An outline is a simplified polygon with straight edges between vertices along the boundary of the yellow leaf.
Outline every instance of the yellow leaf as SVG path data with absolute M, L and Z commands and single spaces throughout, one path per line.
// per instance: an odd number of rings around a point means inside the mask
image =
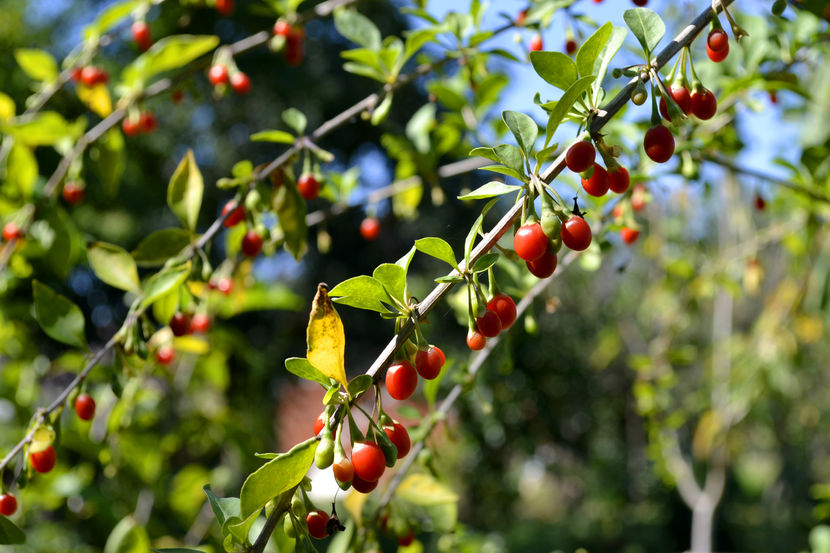
M 103 84 L 99 84 L 89 87 L 79 83 L 77 86 L 77 93 L 80 100 L 90 109 L 101 117 L 106 117 L 112 113 L 112 104 L 108 88 Z
M 15 116 L 15 105 L 13 100 L 7 95 L 1 92 L 0 93 L 0 121 L 7 121 L 11 119 Z
M 335 379 L 345 387 L 347 383 L 344 366 L 345 337 L 342 323 L 328 295 L 328 287 L 324 284 L 320 284 L 313 302 L 307 329 L 307 359 L 316 368 L 326 376 Z
M 210 350 L 208 342 L 201 338 L 194 336 L 184 336 L 182 337 L 178 337 L 174 339 L 174 347 L 179 351 L 201 355 L 207 354 Z

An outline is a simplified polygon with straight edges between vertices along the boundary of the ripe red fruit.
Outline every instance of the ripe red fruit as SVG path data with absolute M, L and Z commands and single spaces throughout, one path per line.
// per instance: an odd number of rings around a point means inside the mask
M 325 539 L 329 534 L 326 528 L 330 518 L 328 514 L 322 511 L 318 510 L 307 513 L 306 521 L 310 536 L 316 539 Z
M 229 295 L 233 289 L 233 280 L 227 277 L 223 277 L 217 282 L 216 287 L 219 291 L 225 295 Z
M 708 35 L 707 40 L 707 47 L 716 52 L 721 52 L 729 47 L 728 34 L 722 29 L 712 29 Z
M 629 244 L 633 244 L 638 238 L 641 231 L 627 227 L 624 227 L 620 229 L 620 233 L 621 237 L 625 243 Z
M 557 257 L 552 251 L 548 250 L 543 256 L 536 260 L 526 262 L 526 265 L 529 271 L 535 276 L 540 279 L 549 278 L 553 273 L 557 265 Z
M 519 26 L 523 25 L 527 17 L 528 13 L 528 9 L 523 9 L 525 10 L 520 11 L 516 19 L 515 23 L 518 27 Z
M 408 534 L 397 538 L 397 542 L 399 546 L 406 547 L 412 544 L 414 540 L 414 534 L 411 529 Z
M 577 45 L 576 41 L 572 39 L 568 39 L 565 44 L 565 49 L 567 54 L 571 55 L 577 51 Z
M 122 129 L 125 135 L 130 136 L 134 136 L 140 133 L 141 129 L 139 124 L 139 120 L 133 118 L 127 115 L 122 121 Z
M 397 459 L 400 459 L 407 455 L 411 448 L 411 441 L 407 430 L 403 425 L 396 421 L 392 421 L 392 425 L 384 425 L 383 429 L 390 440 L 397 448 Z
M 374 490 L 377 487 L 378 483 L 377 481 L 368 481 L 361 478 L 356 474 L 355 474 L 352 480 L 352 488 L 357 491 L 361 493 L 367 494 Z
M 707 42 L 706 50 L 707 54 L 711 61 L 718 63 L 723 61 L 728 56 L 729 52 L 728 42 L 726 48 L 721 51 L 716 51 L 712 50 Z
M 646 6 L 648 2 L 648 0 L 632 0 L 635 5 L 640 6 Z
M 685 86 L 681 85 L 672 84 L 668 90 L 673 99 L 685 114 L 689 114 L 691 107 L 691 100 L 689 91 Z M 671 121 L 671 119 L 669 115 L 667 103 L 664 97 L 661 97 L 660 102 L 660 113 L 665 119 Z
M 403 360 L 399 360 L 392 364 L 388 369 L 386 373 L 385 380 L 386 387 L 391 397 L 397 400 L 406 400 L 412 395 L 417 387 L 418 377 L 416 370 L 409 361 Z
M 191 319 L 189 315 L 181 312 L 177 312 L 172 317 L 169 323 L 169 325 L 173 334 L 178 337 L 186 335 L 191 332 Z
M 131 28 L 132 37 L 137 46 L 143 51 L 148 50 L 152 44 L 151 34 L 149 25 L 143 21 L 135 21 Z
M 582 178 L 581 181 L 583 189 L 589 194 L 596 197 L 600 197 L 606 194 L 609 188 L 608 172 L 603 167 L 596 163 L 593 163 L 593 172 L 590 178 Z
M 322 411 L 315 420 L 314 425 L 314 434 L 319 435 L 323 431 L 326 421 L 325 415 L 325 411 Z
M 580 216 L 574 215 L 562 226 L 561 235 L 563 243 L 569 248 L 576 251 L 582 251 L 588 248 L 592 239 L 592 234 L 589 224 Z
M 487 304 L 487 309 L 496 313 L 501 321 L 502 330 L 505 330 L 511 326 L 516 319 L 517 313 L 515 302 L 511 297 L 505 294 L 496 294 Z
M 367 241 L 373 241 L 377 239 L 380 233 L 381 228 L 378 219 L 371 217 L 367 217 L 360 223 L 360 235 Z
M 641 183 L 637 183 L 634 187 L 631 198 L 631 206 L 634 211 L 640 211 L 644 208 L 645 204 L 645 186 Z
M 701 91 L 693 91 L 691 97 L 691 112 L 697 117 L 702 120 L 707 120 L 712 118 L 717 111 L 717 100 L 714 94 L 707 89 L 703 88 Z
M 232 15 L 235 10 L 235 0 L 216 0 L 215 5 L 216 9 L 219 14 L 224 16 L 228 16 Z
M 184 94 L 182 90 L 179 89 L 174 91 L 171 95 L 172 102 L 177 103 L 177 104 L 181 102 L 184 96 Z
M 158 124 L 158 120 L 152 112 L 148 111 L 143 111 L 140 115 L 138 126 L 140 131 L 146 133 L 150 133 L 154 132 L 157 128 Z
M 40 473 L 48 473 L 53 469 L 56 463 L 56 452 L 53 446 L 49 445 L 45 450 L 30 453 L 30 461 L 33 469 Z
M 10 221 L 5 224 L 2 231 L 2 236 L 4 241 L 8 242 L 12 240 L 22 238 L 22 231 L 16 223 Z
M 674 138 L 669 129 L 662 125 L 656 125 L 647 131 L 644 138 L 644 148 L 649 158 L 658 163 L 662 163 L 668 161 L 674 153 L 675 145 Z
M 778 99 L 776 91 L 769 91 L 769 99 L 772 104 L 776 104 L 778 103 Z
M 486 337 L 482 334 L 476 330 L 470 330 L 467 335 L 466 342 L 469 348 L 474 351 L 478 351 L 483 349 L 486 344 Z
M 94 400 L 89 394 L 80 394 L 75 401 L 74 407 L 77 415 L 83 420 L 87 421 L 92 419 L 94 415 L 96 405 Z
M 445 356 L 442 350 L 435 346 L 429 346 L 429 348 L 424 350 L 419 350 L 416 355 L 415 363 L 415 367 L 419 375 L 425 379 L 432 380 L 438 376 L 445 362 Z
M 8 493 L 3 493 L 5 494 L 0 495 L 0 514 L 8 517 L 12 515 L 16 512 L 18 504 L 16 498 L 12 495 Z
M 306 173 L 299 178 L 297 182 L 297 187 L 300 194 L 304 199 L 311 200 L 317 198 L 319 192 L 320 184 L 312 174 Z
M 228 81 L 228 70 L 224 65 L 220 64 L 214 64 L 209 70 L 208 74 L 208 78 L 211 85 L 216 86 L 227 83 Z
M 243 237 L 241 244 L 241 250 L 244 255 L 252 258 L 258 256 L 262 249 L 263 239 L 255 230 L 249 230 Z
M 305 33 L 302 28 L 292 28 L 286 39 L 285 52 L 285 58 L 287 63 L 292 66 L 297 66 L 302 62 L 304 55 L 303 45 Z
M 334 477 L 337 481 L 343 483 L 348 483 L 352 481 L 354 477 L 354 468 L 352 463 L 349 459 L 345 457 L 332 465 Z
M 493 337 L 498 336 L 502 329 L 501 320 L 495 312 L 488 310 L 486 310 L 484 314 L 476 319 L 476 325 L 479 332 L 486 337 Z
M 80 78 L 81 82 L 86 86 L 91 87 L 100 84 L 106 83 L 108 80 L 108 74 L 100 68 L 93 66 L 88 66 L 81 69 Z
M 764 210 L 766 206 L 766 202 L 764 198 L 760 195 L 756 195 L 755 198 L 755 207 L 758 211 L 762 211 Z
M 81 79 L 82 72 L 83 68 L 79 67 L 77 67 L 73 68 L 70 79 L 74 82 L 79 82 Z
M 192 317 L 191 327 L 191 331 L 195 333 L 206 333 L 210 330 L 211 324 L 211 319 L 207 314 L 203 313 L 197 313 Z
M 84 188 L 75 182 L 67 182 L 62 189 L 62 197 L 69 205 L 76 205 L 82 202 L 85 195 Z
M 245 208 L 241 205 L 237 206 L 236 202 L 230 199 L 223 207 L 221 213 L 222 217 L 227 216 L 223 222 L 223 225 L 227 228 L 233 227 L 244 219 L 245 215 Z
M 609 189 L 615 193 L 620 194 L 625 193 L 629 187 L 630 183 L 630 177 L 629 173 L 625 167 L 619 166 L 608 171 Z
M 541 34 L 537 34 L 532 37 L 530 41 L 529 46 L 530 51 L 541 51 L 543 48 L 543 40 Z
M 285 20 L 280 20 L 276 21 L 273 27 L 273 33 L 276 35 L 280 35 L 286 37 L 290 34 L 292 29 L 290 24 Z
M 529 223 L 520 227 L 514 236 L 514 248 L 518 256 L 525 261 L 532 261 L 542 256 L 547 249 L 548 239 L 539 223 Z
M 245 73 L 239 72 L 230 77 L 230 84 L 235 93 L 241 95 L 245 95 L 249 93 L 252 87 L 250 77 Z
M 165 366 L 170 364 L 174 360 L 175 356 L 175 351 L 173 347 L 169 345 L 164 345 L 159 347 L 156 353 L 156 359 L 158 363 Z
M 578 173 L 585 171 L 593 165 L 596 155 L 596 151 L 592 143 L 588 141 L 582 140 L 572 145 L 567 151 L 565 161 L 567 167 L 573 172 Z
M 385 458 L 382 450 L 377 444 L 367 441 L 356 443 L 352 452 L 352 462 L 355 473 L 355 478 L 359 478 L 368 482 L 375 482 L 381 477 L 385 470 L 386 466 Z

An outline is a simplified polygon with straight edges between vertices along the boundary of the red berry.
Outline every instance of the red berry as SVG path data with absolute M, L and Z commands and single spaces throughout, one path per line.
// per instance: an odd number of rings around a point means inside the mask
M 525 10 L 520 11 L 517 17 L 515 22 L 516 26 L 520 26 L 523 25 L 527 17 L 528 13 L 528 9 L 523 9 Z
M 758 211 L 762 211 L 764 210 L 766 206 L 766 202 L 764 198 L 760 195 L 756 195 L 755 198 L 755 207 Z
M 567 54 L 571 55 L 575 53 L 577 50 L 577 45 L 576 41 L 572 39 L 568 39 L 565 44 L 565 49 Z
M 103 70 L 94 66 L 88 66 L 81 69 L 80 79 L 83 85 L 90 87 L 108 82 L 108 74 Z
M 195 333 L 199 333 L 203 334 L 209 332 L 211 325 L 211 319 L 207 314 L 203 313 L 198 313 L 193 316 L 191 324 L 191 331 Z
M 631 206 L 634 211 L 641 211 L 645 206 L 645 186 L 641 183 L 637 183 L 634 187 L 631 198 Z
M 290 34 L 286 37 L 285 58 L 288 64 L 292 66 L 296 66 L 300 64 L 304 57 L 303 43 L 305 34 L 303 28 L 292 28 Z
M 717 100 L 714 94 L 707 89 L 703 88 L 702 90 L 692 92 L 691 99 L 691 112 L 697 117 L 702 120 L 707 120 L 712 118 L 717 111 Z
M 233 289 L 233 280 L 227 277 L 223 277 L 217 283 L 216 287 L 219 291 L 225 295 L 229 295 Z
M 568 149 L 565 160 L 566 166 L 572 171 L 576 173 L 581 173 L 589 168 L 593 165 L 595 159 L 596 153 L 595 149 L 592 143 L 588 141 L 582 140 L 574 144 Z
M 304 199 L 311 200 L 317 198 L 319 192 L 320 184 L 311 173 L 306 173 L 299 178 L 297 182 L 297 187 L 300 194 Z
M 152 44 L 151 34 L 149 25 L 143 21 L 135 21 L 131 28 L 132 37 L 137 46 L 143 51 L 148 50 Z
M 596 197 L 600 197 L 606 194 L 609 188 L 608 172 L 603 167 L 596 163 L 593 163 L 593 172 L 590 178 L 583 177 L 581 181 L 583 189 L 589 194 Z
M 314 425 L 314 434 L 319 435 L 323 430 L 325 426 L 326 422 L 325 411 L 322 411 L 315 420 Z
M 408 534 L 397 538 L 397 542 L 399 546 L 406 547 L 412 544 L 414 540 L 414 534 L 411 529 Z
M 685 86 L 673 84 L 669 87 L 668 91 L 673 99 L 685 114 L 689 114 L 691 107 L 691 100 L 689 91 Z M 665 119 L 671 121 L 668 110 L 668 107 L 665 98 L 661 97 L 660 102 L 660 113 Z
M 592 234 L 589 224 L 580 216 L 574 215 L 562 226 L 561 233 L 561 237 L 564 244 L 569 248 L 576 251 L 582 251 L 588 248 L 592 239 Z
M 716 51 L 712 50 L 707 42 L 706 50 L 707 54 L 711 61 L 718 63 L 723 61 L 728 56 L 729 52 L 729 48 L 728 43 L 725 49 L 721 51 Z
M 238 72 L 230 77 L 230 84 L 235 93 L 241 95 L 245 95 L 249 93 L 252 87 L 250 77 L 246 73 Z
M 396 421 L 392 421 L 392 425 L 384 425 L 383 429 L 390 440 L 397 448 L 397 459 L 400 459 L 407 455 L 411 448 L 411 441 L 407 430 L 403 425 Z
M 179 103 L 183 100 L 184 94 L 182 90 L 179 89 L 174 91 L 171 95 L 171 98 L 174 103 Z
M 16 498 L 12 495 L 8 493 L 3 493 L 5 494 L 0 495 L 0 514 L 8 517 L 12 515 L 16 512 L 18 504 Z
M 258 256 L 262 249 L 263 241 L 262 237 L 254 230 L 249 230 L 243 237 L 241 244 L 241 250 L 244 255 L 252 258 Z
M 227 83 L 228 81 L 228 70 L 224 65 L 220 64 L 214 64 L 209 70 L 208 74 L 208 78 L 211 85 L 216 86 Z
M 141 131 L 139 120 L 133 118 L 127 115 L 122 121 L 122 129 L 125 135 L 130 136 L 134 136 L 140 133 Z
M 355 473 L 352 482 L 352 488 L 358 492 L 366 494 L 371 492 L 377 487 L 378 483 L 377 481 L 367 481 L 360 477 Z
M 624 193 L 628 190 L 630 183 L 630 178 L 629 173 L 625 167 L 619 166 L 608 171 L 609 189 L 615 193 L 620 194 Z
M 83 68 L 79 67 L 75 67 L 72 71 L 71 76 L 71 80 L 74 82 L 79 82 L 81 79 L 82 72 Z
M 330 518 L 328 514 L 322 511 L 318 510 L 307 513 L 306 521 L 310 536 L 316 539 L 325 539 L 329 534 L 326 528 Z
M 87 421 L 92 419 L 94 415 L 96 405 L 94 400 L 89 394 L 80 394 L 75 401 L 74 407 L 77 415 L 83 420 Z
M 514 248 L 518 256 L 525 261 L 532 261 L 542 256 L 548 248 L 548 239 L 539 223 L 529 223 L 520 227 L 514 236 Z
M 385 380 L 386 387 L 391 397 L 397 400 L 406 400 L 412 395 L 417 387 L 418 377 L 416 370 L 409 361 L 403 360 L 399 360 L 392 364 L 388 369 L 386 373 Z
M 616 204 L 612 210 L 612 215 L 615 220 L 618 220 L 622 218 L 624 214 L 624 208 L 622 204 Z
M 367 241 L 373 241 L 377 239 L 380 233 L 381 228 L 380 223 L 375 217 L 367 217 L 360 223 L 360 235 Z
M 632 0 L 634 4 L 641 7 L 647 5 L 648 1 L 649 0 Z
M 276 35 L 280 35 L 286 37 L 290 34 L 292 29 L 290 24 L 285 20 L 279 19 L 281 20 L 276 21 L 273 27 L 273 33 Z
M 712 29 L 707 38 L 707 47 L 714 52 L 721 52 L 729 48 L 728 34 L 722 29 Z
M 186 335 L 191 332 L 191 319 L 189 315 L 181 312 L 176 312 L 170 320 L 169 325 L 173 334 L 178 337 Z
M 481 350 L 485 347 L 486 343 L 486 337 L 482 334 L 476 330 L 470 330 L 467 335 L 466 342 L 470 350 L 477 351 Z
M 778 103 L 778 99 L 776 91 L 769 91 L 769 97 L 770 101 L 773 105 Z
M 71 205 L 76 205 L 82 202 L 85 195 L 84 188 L 76 182 L 67 182 L 62 189 L 62 196 L 67 203 Z
M 530 51 L 541 51 L 543 48 L 543 40 L 541 34 L 536 34 L 531 38 L 529 46 Z
M 526 265 L 529 271 L 535 276 L 540 279 L 548 278 L 552 275 L 557 265 L 557 257 L 552 251 L 548 250 L 543 256 L 536 260 L 526 262 Z
M 627 227 L 624 227 L 620 229 L 620 233 L 621 237 L 625 243 L 629 244 L 633 244 L 638 238 L 641 231 Z
M 235 10 L 235 0 L 216 0 L 215 6 L 218 13 L 223 16 L 228 16 L 232 15 Z
M 356 443 L 352 452 L 352 462 L 355 473 L 355 478 L 359 478 L 368 482 L 375 482 L 381 477 L 385 470 L 386 466 L 385 457 L 382 450 L 377 444 L 367 441 Z
M 674 153 L 675 145 L 674 138 L 669 129 L 662 125 L 656 125 L 647 131 L 644 138 L 644 149 L 649 158 L 658 163 L 662 163 L 668 161 Z
M 158 124 L 158 120 L 152 112 L 148 111 L 143 111 L 140 116 L 138 124 L 140 131 L 146 133 L 150 133 L 154 132 L 157 128 Z
M 40 473 L 48 473 L 53 469 L 56 463 L 56 453 L 54 447 L 50 445 L 45 450 L 30 453 L 30 461 L 33 469 Z
M 496 313 L 501 321 L 502 329 L 505 330 L 511 326 L 516 319 L 517 313 L 515 302 L 511 297 L 505 294 L 496 294 L 487 304 L 487 309 Z
M 8 242 L 12 240 L 21 238 L 23 234 L 22 230 L 19 227 L 16 223 L 10 221 L 5 224 L 2 231 L 2 236 L 4 241 Z
M 343 483 L 348 483 L 352 481 L 354 477 L 354 468 L 352 463 L 349 459 L 345 457 L 332 465 L 334 477 L 337 481 Z
M 227 216 L 222 224 L 228 228 L 233 227 L 244 219 L 245 215 L 245 209 L 242 205 L 237 206 L 236 202 L 230 199 L 223 207 L 221 213 L 223 217 Z
M 476 325 L 479 332 L 486 337 L 493 337 L 498 336 L 502 329 L 501 320 L 495 312 L 488 310 L 486 310 L 484 314 L 476 319 Z
M 169 345 L 164 345 L 159 347 L 156 353 L 156 359 L 158 363 L 165 366 L 170 364 L 174 360 L 175 356 L 175 351 L 173 347 Z
M 415 363 L 415 367 L 419 375 L 425 379 L 432 380 L 438 376 L 445 362 L 445 356 L 442 350 L 434 345 L 425 350 L 419 350 L 416 355 Z

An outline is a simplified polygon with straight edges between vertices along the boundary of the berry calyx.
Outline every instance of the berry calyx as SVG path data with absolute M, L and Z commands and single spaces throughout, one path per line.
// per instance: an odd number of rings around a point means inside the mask
M 5 493 L 0 496 L 0 514 L 8 517 L 12 515 L 16 512 L 18 504 L 17 500 L 13 494 Z
M 574 215 L 563 224 L 561 235 L 563 243 L 569 248 L 576 251 L 582 251 L 588 248 L 592 240 L 592 234 L 589 224 L 580 216 Z
M 174 360 L 175 356 L 175 350 L 172 346 L 168 345 L 162 345 L 156 352 L 156 359 L 159 364 L 166 366 L 170 364 Z
M 712 118 L 717 111 L 717 100 L 714 94 L 707 89 L 701 87 L 701 89 L 693 91 L 691 95 L 691 112 L 697 117 L 702 120 L 707 120 Z
M 322 511 L 318 510 L 307 513 L 306 522 L 310 536 L 316 539 L 323 539 L 328 537 L 327 525 L 329 521 L 329 515 Z
M 486 337 L 477 330 L 470 330 L 467 335 L 466 340 L 467 345 L 471 351 L 477 351 L 481 350 L 485 347 L 486 343 Z
M 209 316 L 205 313 L 196 313 L 193 317 L 191 323 L 191 332 L 203 334 L 208 332 L 211 327 L 211 320 Z
M 592 143 L 588 141 L 582 140 L 572 145 L 567 151 L 565 161 L 567 167 L 572 171 L 576 173 L 581 173 L 589 169 L 594 163 L 596 151 Z
M 540 279 L 548 278 L 552 275 L 557 265 L 557 257 L 552 251 L 548 250 L 543 256 L 536 260 L 526 262 L 526 265 L 529 271 L 535 276 Z
M 409 361 L 403 360 L 399 360 L 392 364 L 388 369 L 386 373 L 385 380 L 386 387 L 391 397 L 397 400 L 406 400 L 412 395 L 417 387 L 418 379 L 418 374 Z
M 216 0 L 215 6 L 218 13 L 223 16 L 228 16 L 232 15 L 235 10 L 235 0 Z
M 320 184 L 312 174 L 306 173 L 299 178 L 297 182 L 297 188 L 301 196 L 307 200 L 314 200 L 318 196 Z
M 377 481 L 368 481 L 362 478 L 355 474 L 352 480 L 352 488 L 356 491 L 362 493 L 367 494 L 374 490 L 377 487 L 378 483 Z
M 2 237 L 5 242 L 9 242 L 13 240 L 21 238 L 23 234 L 22 229 L 14 222 L 10 221 L 5 224 L 2 231 Z
M 44 450 L 36 452 L 31 452 L 29 457 L 32 468 L 39 473 L 48 473 L 53 469 L 56 463 L 56 452 L 53 446 L 51 445 Z
M 237 205 L 235 201 L 229 200 L 223 207 L 221 213 L 222 217 L 228 216 L 224 219 L 223 224 L 226 228 L 230 228 L 241 222 L 245 216 L 245 208 L 241 205 Z
M 541 51 L 543 48 L 543 40 L 541 34 L 537 34 L 532 37 L 530 41 L 529 46 L 530 51 Z
M 725 49 L 721 51 L 715 51 L 711 49 L 707 41 L 706 49 L 707 55 L 712 62 L 718 63 L 722 62 L 728 56 L 729 52 L 729 48 L 728 43 Z
M 390 440 L 396 447 L 397 451 L 397 459 L 401 459 L 408 454 L 411 448 L 411 440 L 407 430 L 401 423 L 393 420 L 391 425 L 384 425 L 383 429 Z
M 674 137 L 668 128 L 662 125 L 656 125 L 648 130 L 645 134 L 643 143 L 645 151 L 649 158 L 658 163 L 662 163 L 668 161 L 674 153 L 675 145 Z
M 380 223 L 375 217 L 367 217 L 360 223 L 360 235 L 367 241 L 373 241 L 377 239 L 380 233 L 381 228 Z
M 487 304 L 487 309 L 496 313 L 501 321 L 502 330 L 506 330 L 508 328 L 515 322 L 517 315 L 517 310 L 514 300 L 509 296 L 505 294 L 496 294 Z
M 583 189 L 589 194 L 596 197 L 601 197 L 606 194 L 609 188 L 608 172 L 603 167 L 596 163 L 593 163 L 593 172 L 589 178 L 582 178 L 581 181 Z
M 445 356 L 443 352 L 440 348 L 431 345 L 427 349 L 418 351 L 415 360 L 415 367 L 418 374 L 424 379 L 431 380 L 438 376 L 445 362 Z
M 208 74 L 208 78 L 211 85 L 216 86 L 228 83 L 228 71 L 226 67 L 222 64 L 215 64 L 210 67 Z
M 493 337 L 498 336 L 502 329 L 501 321 L 496 313 L 487 309 L 484 314 L 476 319 L 476 325 L 479 332 L 486 337 Z
M 258 256 L 262 249 L 263 241 L 262 237 L 254 230 L 249 230 L 243 237 L 241 244 L 241 250 L 244 255 L 250 258 Z
M 711 30 L 707 38 L 707 47 L 714 52 L 722 52 L 730 47 L 727 33 L 721 28 L 717 28 Z
M 613 192 L 619 194 L 625 193 L 628 189 L 630 184 L 630 176 L 628 170 L 624 167 L 618 166 L 608 171 L 608 177 L 609 189 Z
M 359 478 L 367 482 L 375 482 L 381 477 L 385 470 L 386 466 L 385 457 L 382 450 L 376 443 L 368 441 L 356 443 L 352 452 L 352 462 L 355 473 L 355 478 Z
M 79 418 L 85 421 L 88 421 L 92 419 L 94 415 L 96 406 L 94 399 L 88 394 L 83 393 L 76 398 L 74 405 L 75 411 Z
M 354 468 L 352 463 L 349 459 L 344 457 L 332 465 L 333 473 L 337 481 L 344 484 L 352 482 L 354 475 Z
M 241 95 L 245 95 L 249 93 L 252 87 L 250 78 L 245 72 L 238 72 L 230 77 L 230 84 L 235 93 Z
M 542 256 L 547 249 L 548 238 L 539 223 L 527 223 L 519 228 L 514 236 L 514 249 L 519 257 L 526 261 L 532 261 Z
M 174 336 L 180 337 L 189 334 L 191 331 L 191 319 L 189 315 L 181 312 L 177 312 L 172 317 L 169 323 L 170 328 Z
M 620 235 L 623 241 L 627 244 L 633 244 L 638 239 L 640 232 L 639 230 L 627 227 L 620 228 Z
M 67 182 L 62 189 L 62 197 L 69 205 L 77 205 L 83 201 L 85 194 L 84 189 L 78 182 Z
M 689 90 L 681 84 L 672 84 L 668 90 L 669 93 L 675 102 L 685 114 L 689 114 L 691 107 L 691 100 Z M 671 118 L 668 111 L 668 106 L 665 98 L 661 96 L 660 103 L 660 113 L 666 120 L 671 121 Z
M 567 54 L 570 55 L 574 54 L 577 50 L 577 45 L 576 41 L 572 39 L 568 39 L 565 44 L 565 49 Z
M 135 21 L 132 26 L 131 29 L 132 38 L 141 51 L 147 51 L 152 44 L 151 34 L 149 25 L 144 21 Z

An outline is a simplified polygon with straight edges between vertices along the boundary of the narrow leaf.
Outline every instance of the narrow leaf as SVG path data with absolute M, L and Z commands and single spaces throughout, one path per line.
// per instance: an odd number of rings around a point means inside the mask
M 88 246 L 87 254 L 90 264 L 95 274 L 105 283 L 122 290 L 137 293 L 141 291 L 136 262 L 126 250 L 115 245 L 99 242 L 93 242 Z
M 623 19 L 648 55 L 651 54 L 664 35 L 665 31 L 665 25 L 659 15 L 647 8 L 642 8 L 641 7 L 626 10 L 623 15 Z
M 614 27 L 610 38 L 600 55 L 600 61 L 596 73 L 597 77 L 593 84 L 592 96 L 594 105 L 598 102 L 602 83 L 605 78 L 608 67 L 619 49 L 622 45 L 627 34 L 627 29 L 620 27 Z
M 319 383 L 327 388 L 331 385 L 330 379 L 324 375 L 305 358 L 292 357 L 285 360 L 285 367 L 289 372 L 307 380 Z
M 473 271 L 478 273 L 486 270 L 495 264 L 499 258 L 499 254 L 494 252 L 490 252 L 477 259 L 473 266 Z
M 366 391 L 373 385 L 373 378 L 367 374 L 363 374 L 356 377 L 348 383 L 347 389 L 351 397 L 353 397 Z
M 495 147 L 494 150 L 501 163 L 521 175 L 524 175 L 525 168 L 524 163 L 524 159 L 522 155 L 522 151 L 517 147 L 510 144 L 502 144 Z
M 307 331 L 307 358 L 310 363 L 326 376 L 335 380 L 344 386 L 347 386 L 344 364 L 345 336 L 342 322 L 328 295 L 328 290 L 325 285 L 320 284 L 312 304 Z
M 0 545 L 16 545 L 25 543 L 26 539 L 25 533 L 19 528 L 8 518 L 4 516 L 0 516 Z
M 177 255 L 186 247 L 191 243 L 191 233 L 185 229 L 173 228 L 155 231 L 142 240 L 137 247 L 131 254 L 139 266 L 159 266 L 164 264 L 168 259 Z
M 169 206 L 186 228 L 192 231 L 195 230 L 201 205 L 204 188 L 203 178 L 195 161 L 193 151 L 189 149 L 172 176 L 168 186 L 167 200 Z
M 279 224 L 284 234 L 286 249 L 298 260 L 305 254 L 307 247 L 308 228 L 306 222 L 306 202 L 300 195 L 296 187 L 286 185 L 279 188 L 273 197 L 273 206 L 279 220 Z
M 535 70 L 544 80 L 560 89 L 565 90 L 577 79 L 578 75 L 577 65 L 570 57 L 563 53 L 559 52 L 551 52 L 537 51 L 530 53 L 531 62 Z
M 481 186 L 475 190 L 464 195 L 458 197 L 458 199 L 463 200 L 483 199 L 502 195 L 520 190 L 523 187 L 515 185 L 509 185 L 500 181 L 493 181 Z
M 26 75 L 33 80 L 38 81 L 50 82 L 56 80 L 59 72 L 57 64 L 54 58 L 50 53 L 43 50 L 37 49 L 17 48 L 14 52 L 14 58 Z
M 485 158 L 495 162 L 499 162 L 499 159 L 496 155 L 494 150 L 490 147 L 478 147 L 471 150 L 468 155 L 472 157 L 476 156 Z
M 415 241 L 415 246 L 417 250 L 421 252 L 446 262 L 454 268 L 458 269 L 457 261 L 450 245 L 442 239 L 437 237 L 427 237 Z
M 547 146 L 558 127 L 565 118 L 576 102 L 588 89 L 595 78 L 594 76 L 587 76 L 581 78 L 570 86 L 553 108 L 549 114 L 549 119 L 546 130 L 546 137 L 545 146 Z
M 611 36 L 613 25 L 609 22 L 607 22 L 593 33 L 580 47 L 576 56 L 576 60 L 579 76 L 593 75 L 596 61 L 600 53 L 607 43 Z
M 182 67 L 203 55 L 215 49 L 220 42 L 218 37 L 210 35 L 194 35 L 176 34 L 162 38 L 153 44 L 149 50 L 140 55 L 122 71 L 121 78 L 125 87 L 132 87 L 145 82 L 162 73 Z
M 335 26 L 339 33 L 350 40 L 364 47 L 376 50 L 381 47 L 381 33 L 373 22 L 365 16 L 354 10 L 339 10 L 335 14 L 334 20 Z
M 275 130 L 266 130 L 254 134 L 250 136 L 250 140 L 254 142 L 273 142 L 278 143 L 293 144 L 295 140 L 295 136 L 285 131 Z
M 190 272 L 190 263 L 181 266 L 165 269 L 160 272 L 155 274 L 148 279 L 145 286 L 144 298 L 141 305 L 144 307 L 151 305 L 157 300 L 174 288 L 184 283 Z
M 58 341 L 71 346 L 83 349 L 87 349 L 87 344 L 84 331 L 85 323 L 83 315 L 79 307 L 69 299 L 55 292 L 48 286 L 34 279 L 33 289 L 35 316 L 41 327 L 47 335 Z
M 291 107 L 282 112 L 282 120 L 299 135 L 302 135 L 305 131 L 307 124 L 307 119 L 305 115 L 296 108 Z
M 535 121 L 529 116 L 523 113 L 512 111 L 504 111 L 502 117 L 505 123 L 516 139 L 518 145 L 525 153 L 529 157 L 532 149 L 538 136 L 538 127 Z
M 333 288 L 329 293 L 330 297 L 336 303 L 362 309 L 372 310 L 381 313 L 386 313 L 390 310 L 384 306 L 384 302 L 389 302 L 384 286 L 380 281 L 373 277 L 365 275 L 361 275 L 342 282 Z

